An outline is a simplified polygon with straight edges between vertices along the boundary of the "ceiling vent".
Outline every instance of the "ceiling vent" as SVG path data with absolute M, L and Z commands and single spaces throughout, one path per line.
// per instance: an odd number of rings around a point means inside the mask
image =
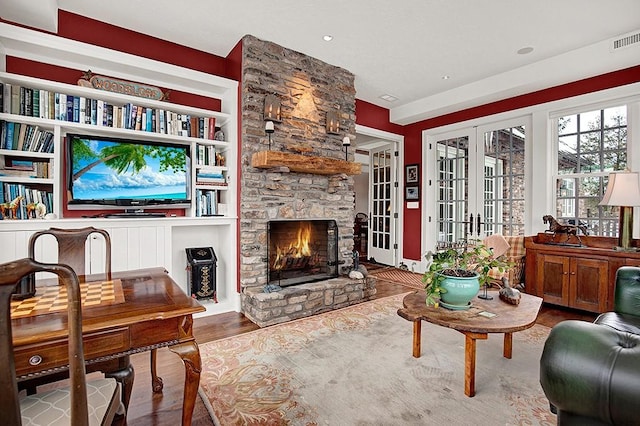
M 610 50 L 612 53 L 621 49 L 627 48 L 640 43 L 640 31 L 636 31 L 616 38 L 611 41 Z

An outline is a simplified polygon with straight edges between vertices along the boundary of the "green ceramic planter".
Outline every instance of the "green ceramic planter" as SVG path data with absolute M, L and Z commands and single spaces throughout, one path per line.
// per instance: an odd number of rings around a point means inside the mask
M 441 282 L 441 286 L 447 291 L 440 295 L 442 306 L 448 309 L 457 310 L 464 310 L 469 309 L 471 305 L 470 301 L 478 294 L 480 288 L 478 275 L 470 277 L 453 277 L 445 275 L 445 279 Z

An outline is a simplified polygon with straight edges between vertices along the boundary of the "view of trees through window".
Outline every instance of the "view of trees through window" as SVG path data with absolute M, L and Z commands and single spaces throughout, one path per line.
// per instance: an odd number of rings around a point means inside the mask
M 627 168 L 627 116 L 626 105 L 563 116 L 557 119 L 558 143 L 558 158 L 556 182 L 556 217 L 568 223 L 586 225 L 591 235 L 617 236 L 619 207 L 599 206 L 607 185 L 609 172 L 622 171 Z

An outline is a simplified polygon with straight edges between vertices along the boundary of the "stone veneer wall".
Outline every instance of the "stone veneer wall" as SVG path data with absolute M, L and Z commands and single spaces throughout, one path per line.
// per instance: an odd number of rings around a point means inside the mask
M 250 166 L 253 153 L 269 149 L 263 116 L 265 95 L 275 94 L 281 103 L 282 121 L 275 123 L 275 131 L 272 135 L 271 150 L 340 159 L 345 158 L 342 142 L 344 135 L 355 140 L 355 96 L 354 75 L 346 70 L 323 62 L 295 51 L 246 35 L 242 41 L 241 124 L 242 144 L 241 148 L 240 217 L 240 277 L 243 311 L 251 320 L 262 326 L 290 320 L 366 300 L 376 292 L 370 279 L 356 285 L 348 279 L 340 278 L 326 286 L 329 293 L 318 283 L 289 287 L 278 293 L 263 293 L 262 289 L 267 282 L 267 223 L 272 220 L 297 219 L 335 219 L 339 234 L 339 260 L 344 262 L 339 270 L 352 265 L 354 205 L 355 198 L 353 177 L 342 174 L 330 176 L 290 172 L 286 169 L 259 170 Z M 326 111 L 335 108 L 340 111 L 340 135 L 326 133 Z M 353 151 L 348 155 L 353 162 Z

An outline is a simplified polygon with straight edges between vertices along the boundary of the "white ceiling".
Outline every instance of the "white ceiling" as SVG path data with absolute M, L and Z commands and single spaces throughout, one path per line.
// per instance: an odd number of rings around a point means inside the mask
M 110 0 L 106 3 L 94 0 L 57 0 L 58 8 L 224 57 L 246 33 L 281 45 L 346 69 L 355 74 L 356 98 L 390 109 L 392 121 L 405 124 L 469 107 L 640 64 L 640 43 L 613 53 L 608 50 L 611 39 L 632 32 L 640 32 L 640 0 L 386 0 L 226 0 Z M 0 0 L 0 17 L 26 23 L 36 14 L 20 11 L 25 8 L 51 15 L 42 3 L 55 5 L 56 0 Z M 389 103 L 379 97 L 387 93 L 399 99 Z M 532 46 L 533 53 L 520 55 L 517 50 Z M 322 41 L 325 34 L 334 36 L 331 42 Z

